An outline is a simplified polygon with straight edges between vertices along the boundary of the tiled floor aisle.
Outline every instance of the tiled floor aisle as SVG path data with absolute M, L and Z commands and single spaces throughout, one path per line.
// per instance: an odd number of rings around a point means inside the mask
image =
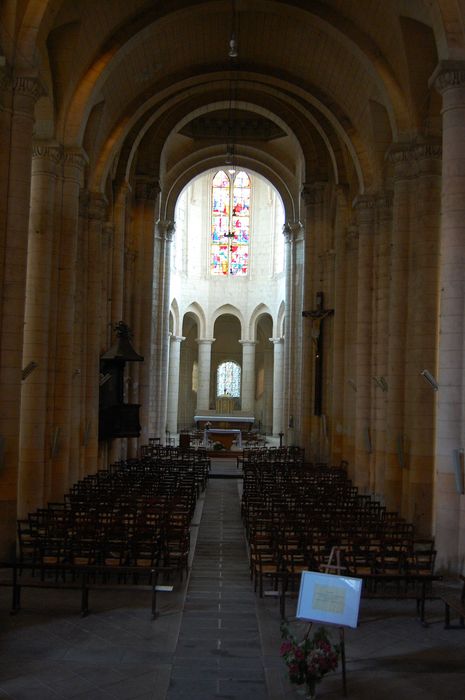
M 261 644 L 256 613 L 256 600 L 250 581 L 236 479 L 217 479 L 210 481 L 204 506 L 179 636 L 174 658 L 168 700 L 207 700 L 211 698 L 240 698 L 244 700 L 267 700 L 268 696 L 261 656 Z

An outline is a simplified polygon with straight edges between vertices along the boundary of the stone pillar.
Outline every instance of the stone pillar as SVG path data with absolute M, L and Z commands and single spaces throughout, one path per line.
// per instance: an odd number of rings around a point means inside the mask
M 348 187 L 340 185 L 336 190 L 336 213 L 334 227 L 335 264 L 334 285 L 334 305 L 335 313 L 330 322 L 333 326 L 332 350 L 332 372 L 330 385 L 327 390 L 332 396 L 331 446 L 330 451 L 332 464 L 336 464 L 347 458 L 344 452 L 344 424 L 345 420 L 344 409 L 346 392 L 353 390 L 345 383 L 345 357 L 347 350 L 345 343 L 346 317 L 346 310 L 349 302 L 347 296 L 346 285 L 347 281 L 345 273 L 346 269 L 345 233 L 348 225 Z M 328 299 L 325 303 L 325 308 L 332 308 L 332 305 Z M 325 347 L 327 348 L 328 335 L 325 335 Z
M 3 290 L 3 282 L 6 239 L 6 222 L 8 211 L 8 199 L 10 159 L 5 155 L 9 153 L 11 134 L 12 98 L 13 94 L 12 89 L 12 82 L 10 74 L 10 69 L 6 66 L 0 66 L 0 153 L 4 155 L 0 159 L 0 290 Z
M 76 280 L 74 330 L 72 385 L 72 411 L 71 418 L 73 429 L 71 434 L 70 457 L 70 483 L 74 483 L 85 475 L 86 463 L 84 457 L 87 434 L 86 399 L 85 401 L 86 386 L 87 339 L 86 335 L 87 323 L 87 209 L 88 193 L 81 188 L 79 196 L 79 206 L 77 236 L 78 236 L 76 266 L 79 273 Z
M 386 462 L 386 438 L 387 404 L 389 388 L 388 369 L 389 305 L 389 279 L 390 245 L 392 226 L 392 211 L 393 197 L 391 192 L 387 192 L 377 198 L 377 233 L 375 243 L 374 259 L 375 279 L 374 283 L 375 297 L 373 332 L 373 368 L 374 382 L 372 424 L 374 429 L 373 442 L 373 454 L 374 470 L 371 490 L 378 496 L 384 496 L 384 485 Z
M 319 181 L 303 185 L 302 196 L 306 209 L 305 230 L 305 249 L 303 305 L 296 312 L 301 318 L 303 310 L 309 311 L 315 308 L 317 291 L 323 291 L 320 285 L 322 275 L 318 274 L 319 254 L 322 239 L 326 239 L 325 222 L 325 194 L 327 183 Z M 315 329 L 313 322 L 309 317 L 303 320 L 302 331 L 299 338 L 302 359 L 300 375 L 301 393 L 301 427 L 299 439 L 299 443 L 305 450 L 306 459 L 313 462 L 322 460 L 324 449 L 322 442 L 322 417 L 314 415 L 314 403 L 315 389 L 314 374 L 315 344 L 313 336 Z
M 160 191 L 159 182 L 153 179 L 137 178 L 135 186 L 134 217 L 134 225 L 138 231 L 138 242 L 140 253 L 137 260 L 138 292 L 138 302 L 137 349 L 144 358 L 143 362 L 139 363 L 139 392 L 141 435 L 139 439 L 139 445 L 146 445 L 150 436 L 149 417 L 150 393 L 150 374 L 152 347 L 151 340 L 152 315 L 157 310 L 152 305 L 152 292 L 154 269 L 154 239 L 155 217 L 155 203 Z
M 118 190 L 114 207 L 114 231 L 112 257 L 111 312 L 111 323 L 112 327 L 123 319 L 123 300 L 124 278 L 124 258 L 126 235 L 127 199 L 131 189 L 127 182 L 122 182 Z
M 255 351 L 256 341 L 240 340 L 239 342 L 242 346 L 242 365 L 241 388 L 241 410 L 247 412 L 248 415 L 255 416 L 255 395 L 256 389 L 255 366 Z
M 210 402 L 210 381 L 211 359 L 211 348 L 215 339 L 207 339 L 197 339 L 198 347 L 198 384 L 197 403 L 196 414 L 201 415 L 209 410 Z
M 432 79 L 443 100 L 442 187 L 440 263 L 440 316 L 438 374 L 439 386 L 436 425 L 436 482 L 435 501 L 436 545 L 440 558 L 439 565 L 458 571 L 463 564 L 463 555 L 465 539 L 465 496 L 457 492 L 454 475 L 454 451 L 465 448 L 463 409 L 465 390 L 464 381 L 465 319 L 464 308 L 465 284 L 465 62 L 445 61 L 440 63 Z
M 386 451 L 386 465 L 384 491 L 386 504 L 389 510 L 401 511 L 402 498 L 402 470 L 407 462 L 407 447 L 405 439 L 404 408 L 405 394 L 405 352 L 407 317 L 408 281 L 410 226 L 410 194 L 412 163 L 412 149 L 410 144 L 398 144 L 392 148 L 389 157 L 394 166 L 393 217 L 390 251 L 389 324 L 388 341 L 388 380 L 389 384 L 387 414 Z
M 169 368 L 168 387 L 167 423 L 167 430 L 172 434 L 178 433 L 178 410 L 179 388 L 180 351 L 181 347 L 181 343 L 185 338 L 181 336 L 170 335 L 170 342 Z
M 59 211 L 61 216 L 61 228 L 59 240 L 57 294 L 57 316 L 55 322 L 56 336 L 56 353 L 54 377 L 54 404 L 51 441 L 51 479 L 48 496 L 51 500 L 59 500 L 70 485 L 70 456 L 71 434 L 75 428 L 71 421 L 72 411 L 74 343 L 75 299 L 76 292 L 79 195 L 85 161 L 83 152 L 77 149 L 66 149 L 64 157 L 63 182 L 61 207 Z M 75 473 L 79 472 L 76 464 Z
M 437 342 L 439 326 L 438 290 L 439 278 L 439 241 L 441 198 L 441 148 L 439 144 L 427 143 L 414 147 L 416 177 L 411 199 L 412 217 L 410 252 L 408 310 L 405 367 L 405 431 L 409 439 L 408 468 L 403 470 L 403 491 L 402 516 L 414 523 L 417 533 L 430 537 L 432 530 L 432 519 L 434 475 L 434 464 L 431 457 L 435 449 L 435 430 L 436 394 L 420 375 L 420 371 L 426 368 L 436 375 L 437 357 Z
M 272 434 L 276 436 L 283 432 L 283 371 L 284 337 L 268 339 L 273 343 L 273 416 Z
M 169 343 L 170 273 L 171 245 L 175 230 L 174 221 L 160 220 L 156 222 L 155 231 L 153 301 L 152 340 L 153 354 L 151 360 L 151 400 L 150 423 L 155 436 L 159 437 L 165 434 L 166 424 L 167 396 L 167 371 L 168 365 Z
M 51 312 L 51 300 L 53 272 L 53 256 L 56 233 L 55 211 L 56 203 L 57 181 L 60 177 L 63 164 L 63 148 L 55 143 L 34 145 L 32 156 L 31 191 L 24 336 L 22 366 L 35 369 L 23 380 L 21 395 L 20 452 L 18 488 L 18 517 L 25 517 L 30 512 L 44 505 L 46 499 L 44 491 L 50 457 L 50 447 L 46 440 L 46 436 L 49 390 L 49 347 Z
M 298 222 L 289 222 L 284 225 L 283 231 L 285 238 L 285 269 L 286 275 L 285 306 L 286 310 L 285 323 L 284 385 L 283 389 L 284 421 L 284 429 L 287 444 L 294 444 L 294 436 L 295 414 L 298 407 L 295 402 L 295 385 L 299 368 L 296 364 L 296 343 L 298 338 L 296 328 L 296 312 L 295 303 L 297 290 L 296 285 L 296 238 L 302 234 L 302 224 Z M 301 327 L 301 307 L 298 311 L 300 318 L 299 328 Z
M 101 317 L 102 313 L 101 280 L 102 230 L 106 216 L 107 202 L 105 197 L 99 192 L 91 192 L 88 205 L 87 243 L 87 310 L 86 339 L 87 343 L 85 412 L 86 416 L 85 427 L 86 438 L 85 443 L 85 468 L 87 473 L 95 472 L 98 466 L 106 466 L 107 454 L 103 444 L 99 454 L 98 432 L 99 404 L 99 382 L 100 356 L 106 348 L 101 348 Z
M 8 179 L 4 191 L 3 221 L 4 227 L 0 232 L 1 293 L 0 304 L 0 436 L 2 440 L 3 463 L 0 472 L 0 521 L 5 524 L 0 530 L 0 558 L 7 558 L 14 548 L 16 529 L 20 418 L 21 377 L 25 300 L 31 168 L 32 140 L 35 102 L 43 93 L 42 88 L 36 78 L 18 76 L 3 86 L 2 97 L 11 107 L 11 111 L 2 109 L 2 122 L 8 122 L 9 139 L 0 159 L 10 161 L 2 172 Z
M 344 270 L 346 299 L 345 310 L 344 345 L 345 350 L 344 359 L 344 375 L 345 381 L 343 398 L 344 404 L 343 441 L 343 454 L 349 465 L 348 474 L 351 479 L 355 480 L 355 425 L 357 388 L 356 379 L 356 336 L 358 312 L 357 305 L 357 277 L 355 273 L 358 266 L 359 235 L 357 226 L 349 225 L 344 240 L 345 249 L 344 254 L 345 263 Z
M 372 340 L 372 318 L 373 296 L 372 290 L 375 199 L 369 195 L 362 195 L 357 198 L 355 206 L 358 226 L 359 243 L 357 277 L 357 325 L 355 353 L 356 357 L 356 385 L 357 389 L 356 404 L 355 437 L 355 484 L 364 492 L 368 491 L 370 482 L 371 446 L 371 437 L 372 427 L 370 423 L 371 410 L 372 370 L 371 346 Z

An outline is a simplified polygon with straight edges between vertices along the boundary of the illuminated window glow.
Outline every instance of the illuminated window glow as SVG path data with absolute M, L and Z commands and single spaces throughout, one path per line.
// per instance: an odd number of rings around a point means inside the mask
M 214 177 L 212 187 L 212 217 L 211 240 L 211 273 L 215 275 L 232 276 L 246 276 L 248 269 L 250 226 L 250 201 L 251 187 L 249 175 L 242 171 L 230 176 L 223 171 L 219 171 Z
M 228 361 L 220 364 L 217 369 L 217 396 L 222 396 L 227 395 L 233 397 L 240 397 L 241 369 L 240 365 L 235 362 Z

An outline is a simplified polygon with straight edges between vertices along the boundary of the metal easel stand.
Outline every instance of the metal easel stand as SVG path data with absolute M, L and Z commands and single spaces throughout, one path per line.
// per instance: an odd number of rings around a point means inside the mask
M 339 548 L 333 546 L 331 549 L 330 554 L 323 573 L 332 573 L 336 575 L 341 575 L 342 568 L 341 565 L 341 552 Z M 345 642 L 345 631 L 343 626 L 339 626 L 340 650 L 341 665 L 342 677 L 342 685 L 344 698 L 347 696 L 347 684 L 346 665 Z M 334 559 L 336 563 L 332 563 Z

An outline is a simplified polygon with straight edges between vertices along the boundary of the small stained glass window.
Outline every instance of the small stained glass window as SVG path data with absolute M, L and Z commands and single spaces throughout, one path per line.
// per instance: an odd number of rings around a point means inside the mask
M 250 209 L 251 185 L 249 176 L 243 171 L 230 175 L 220 170 L 214 177 L 212 185 L 212 215 L 211 238 L 211 272 L 215 275 L 246 276 L 248 269 L 250 226 Z
M 232 361 L 228 361 L 220 364 L 217 369 L 217 397 L 227 395 L 235 398 L 240 397 L 241 371 L 240 365 Z

